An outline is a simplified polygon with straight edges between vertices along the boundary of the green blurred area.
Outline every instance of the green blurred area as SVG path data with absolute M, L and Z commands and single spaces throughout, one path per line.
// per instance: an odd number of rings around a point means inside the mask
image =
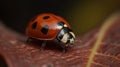
M 70 7 L 69 7 L 67 12 L 65 13 L 66 17 L 66 18 L 70 23 L 72 27 L 76 34 L 82 34 L 89 31 L 97 26 L 99 26 L 99 24 L 101 24 L 105 19 L 106 18 L 111 14 L 114 12 L 119 10 L 120 8 L 120 0 L 88 0 L 80 1 L 81 0 L 77 1 L 72 5 L 72 3 Z

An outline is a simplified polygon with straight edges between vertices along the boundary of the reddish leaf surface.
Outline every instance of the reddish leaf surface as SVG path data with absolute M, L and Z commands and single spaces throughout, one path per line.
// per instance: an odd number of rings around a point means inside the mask
M 98 36 L 98 32 L 100 29 L 101 28 L 96 28 L 96 29 L 90 32 L 89 32 L 82 36 L 77 36 L 76 39 L 75 46 L 69 49 L 68 50 L 66 53 L 63 53 L 62 50 L 56 43 L 52 42 L 47 42 L 47 46 L 45 47 L 44 51 L 40 51 L 41 42 L 36 40 L 29 43 L 26 43 L 26 39 L 28 38 L 15 32 L 7 28 L 1 24 L 0 29 L 1 33 L 0 34 L 0 53 L 8 65 L 10 67 L 85 67 L 87 66 L 90 55 L 93 50 L 94 44 L 96 41 Z M 111 22 L 117 22 L 110 26 L 110 27 L 106 32 L 104 38 L 101 43 L 99 48 L 98 48 L 96 53 L 91 63 L 91 67 L 120 67 L 120 21 L 119 19 Z

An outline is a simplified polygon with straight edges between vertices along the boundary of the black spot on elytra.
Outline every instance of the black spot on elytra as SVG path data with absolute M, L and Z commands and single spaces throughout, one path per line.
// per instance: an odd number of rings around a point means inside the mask
M 62 22 L 58 22 L 57 25 L 60 26 L 64 26 L 64 23 Z
M 51 17 L 49 16 L 44 16 L 43 19 L 49 19 Z
M 48 30 L 49 30 L 49 26 L 47 25 L 45 25 L 41 30 L 41 31 L 43 34 L 47 34 Z
M 37 22 L 34 22 L 32 25 L 32 29 L 35 29 L 37 26 Z

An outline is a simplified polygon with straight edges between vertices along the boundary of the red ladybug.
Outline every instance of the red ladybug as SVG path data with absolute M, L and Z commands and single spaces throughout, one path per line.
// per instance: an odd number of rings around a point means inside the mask
M 57 40 L 59 42 L 63 43 L 64 45 L 65 46 L 61 45 L 64 49 L 65 48 L 70 46 L 74 43 L 75 39 L 75 36 L 70 27 L 70 26 L 67 21 L 66 21 L 62 18 L 59 16 L 49 13 L 43 13 L 45 14 L 40 14 L 32 19 L 29 23 L 26 29 L 26 33 L 29 37 L 34 39 L 43 40 L 44 42 L 42 43 L 42 47 L 40 48 L 42 48 L 46 45 L 46 41 L 49 40 Z

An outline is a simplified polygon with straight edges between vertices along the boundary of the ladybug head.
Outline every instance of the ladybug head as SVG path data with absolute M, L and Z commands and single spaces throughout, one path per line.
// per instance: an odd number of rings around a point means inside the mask
M 57 37 L 58 40 L 63 43 L 67 45 L 64 46 L 68 46 L 73 45 L 73 44 L 75 40 L 75 36 L 71 29 L 70 29 L 67 27 L 63 27 L 58 34 Z

